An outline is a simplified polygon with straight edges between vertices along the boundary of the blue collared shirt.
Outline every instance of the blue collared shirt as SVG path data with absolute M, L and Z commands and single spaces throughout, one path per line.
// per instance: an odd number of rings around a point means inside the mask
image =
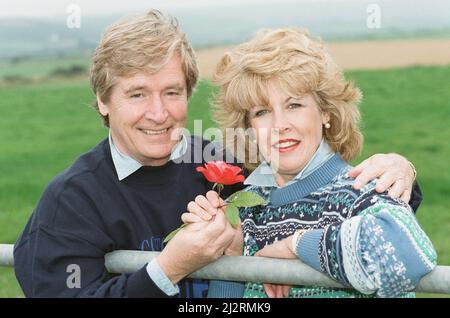
M 143 166 L 142 164 L 135 159 L 120 152 L 118 148 L 115 145 L 112 138 L 111 133 L 109 133 L 109 142 L 112 158 L 119 181 L 123 180 Z M 173 284 L 160 267 L 155 259 L 147 264 L 146 270 L 150 277 L 159 288 L 169 296 L 175 295 L 179 293 L 179 287 Z M 180 142 L 176 145 L 170 155 L 169 160 L 175 160 L 183 156 L 188 151 L 188 144 L 186 135 L 182 135 Z
M 115 145 L 112 139 L 111 133 L 109 133 L 109 141 L 112 158 L 118 177 L 120 181 L 127 177 L 142 167 L 142 164 L 135 159 L 126 155 L 121 153 L 120 151 Z M 187 152 L 188 148 L 188 144 L 187 137 L 183 134 L 181 139 L 179 143 L 175 146 L 170 155 L 169 160 L 175 160 L 183 156 Z
M 304 168 L 290 181 L 283 186 L 289 185 L 308 176 L 317 169 L 325 162 L 335 154 L 335 153 L 324 139 L 322 139 L 320 144 L 313 156 Z M 270 165 L 264 161 L 248 176 L 244 182 L 244 185 L 250 185 L 264 187 L 269 187 L 280 188 L 276 181 Z

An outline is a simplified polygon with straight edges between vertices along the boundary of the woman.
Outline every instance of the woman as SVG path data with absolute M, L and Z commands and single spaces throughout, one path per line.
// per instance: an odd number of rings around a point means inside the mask
M 226 128 L 253 128 L 253 139 L 247 136 L 233 138 L 232 142 L 242 142 L 247 149 L 255 142 L 264 160 L 257 166 L 246 151 L 245 166 L 254 172 L 245 180 L 246 190 L 258 193 L 267 200 L 268 205 L 240 209 L 243 234 L 243 255 L 285 258 L 296 258 L 352 289 L 321 288 L 308 286 L 292 287 L 253 283 L 245 284 L 244 297 L 286 296 L 293 297 L 407 297 L 421 278 L 436 266 L 436 254 L 430 241 L 418 224 L 410 207 L 402 201 L 375 191 L 375 180 L 359 190 L 353 188 L 354 180 L 347 175 L 351 167 L 346 163 L 360 152 L 363 138 L 358 127 L 360 116 L 357 106 L 361 96 L 361 92 L 345 79 L 321 43 L 309 37 L 308 33 L 293 27 L 260 32 L 254 39 L 239 46 L 222 58 L 216 70 L 215 79 L 220 88 L 216 103 L 215 119 L 224 132 Z M 182 216 L 185 222 L 195 222 L 215 205 L 214 198 L 210 195 L 189 205 L 189 213 Z M 239 286 L 224 282 L 211 282 L 210 296 L 243 296 Z M 237 254 L 242 251 L 241 236 L 236 234 L 236 240 L 229 249 Z

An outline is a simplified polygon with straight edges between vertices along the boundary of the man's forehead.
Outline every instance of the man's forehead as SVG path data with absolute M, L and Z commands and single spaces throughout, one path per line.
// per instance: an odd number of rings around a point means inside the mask
M 156 78 L 150 74 L 148 74 L 141 72 L 143 73 L 138 73 L 131 76 L 119 78 L 118 86 L 125 91 L 133 89 L 156 89 L 175 88 L 184 89 L 186 86 L 186 84 L 183 77 L 170 77 Z

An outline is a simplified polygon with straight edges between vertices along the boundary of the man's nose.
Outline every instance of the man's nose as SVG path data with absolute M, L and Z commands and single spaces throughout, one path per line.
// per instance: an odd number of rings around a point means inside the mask
M 164 123 L 167 119 L 169 114 L 165 106 L 163 101 L 159 95 L 155 94 L 157 96 L 152 96 L 151 101 L 147 104 L 146 108 L 147 107 L 145 115 L 146 119 L 152 120 L 156 123 L 160 124 Z

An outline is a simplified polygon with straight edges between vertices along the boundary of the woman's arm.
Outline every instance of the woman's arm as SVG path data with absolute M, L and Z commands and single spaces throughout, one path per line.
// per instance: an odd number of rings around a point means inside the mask
M 334 223 L 322 229 L 308 231 L 298 240 L 296 253 L 302 261 L 316 269 L 325 273 L 341 283 L 351 286 L 361 292 L 367 294 L 375 293 L 380 297 L 394 297 L 404 292 L 413 290 L 421 278 L 432 270 L 436 265 L 436 254 L 431 242 L 419 225 L 411 210 L 407 205 L 384 194 L 378 194 L 373 188 L 358 198 L 349 212 L 352 217 L 340 223 Z

